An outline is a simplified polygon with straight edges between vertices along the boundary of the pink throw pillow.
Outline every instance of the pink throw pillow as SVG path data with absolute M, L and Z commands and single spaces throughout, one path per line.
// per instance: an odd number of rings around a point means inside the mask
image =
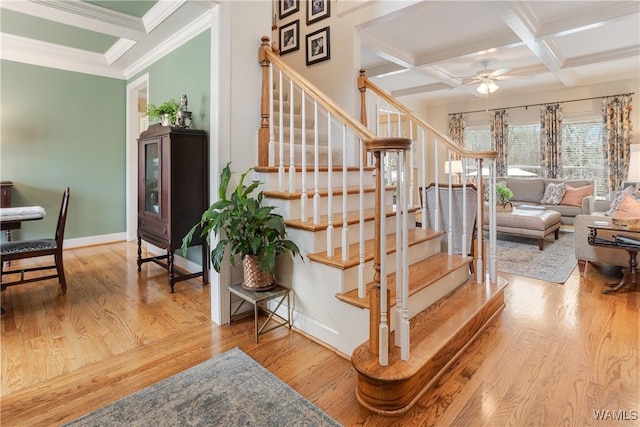
M 640 218 L 640 200 L 635 197 L 631 194 L 626 194 L 622 199 L 620 203 L 617 207 L 612 216 L 614 218 L 622 218 L 626 219 L 635 218 Z
M 569 205 L 581 207 L 583 198 L 589 196 L 593 194 L 593 185 L 589 183 L 589 185 L 581 187 L 575 188 L 568 186 L 566 188 L 565 193 L 560 203 L 562 205 Z

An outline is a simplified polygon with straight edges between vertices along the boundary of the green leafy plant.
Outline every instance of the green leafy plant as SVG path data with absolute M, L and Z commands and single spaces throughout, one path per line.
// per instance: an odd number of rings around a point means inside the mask
M 262 206 L 263 196 L 262 191 L 254 196 L 250 195 L 257 189 L 259 183 L 255 182 L 248 186 L 244 186 L 244 181 L 251 168 L 241 175 L 239 183 L 228 198 L 227 191 L 232 174 L 229 162 L 221 173 L 219 191 L 219 200 L 211 205 L 203 214 L 200 223 L 196 224 L 183 239 L 182 248 L 183 256 L 186 256 L 186 251 L 198 227 L 202 227 L 201 236 L 206 236 L 208 244 L 210 231 L 214 232 L 216 236 L 220 236 L 219 242 L 211 252 L 212 267 L 219 273 L 226 247 L 230 248 L 231 264 L 235 267 L 237 255 L 242 260 L 246 255 L 257 255 L 260 269 L 275 275 L 276 255 L 289 252 L 294 256 L 298 255 L 302 259 L 298 246 L 292 241 L 287 239 L 284 219 L 281 215 L 271 212 L 276 208 L 272 206 Z M 225 235 L 221 236 L 222 231 Z
M 511 189 L 510 189 L 505 185 L 497 182 L 496 187 L 496 193 L 499 199 L 502 201 L 503 205 L 507 205 L 505 204 L 513 197 L 513 193 Z
M 150 120 L 160 121 L 164 114 L 169 114 L 169 124 L 175 123 L 176 119 L 176 114 L 179 108 L 179 104 L 175 101 L 176 100 L 172 98 L 167 101 L 157 106 L 153 104 L 148 104 L 147 109 L 147 114 Z

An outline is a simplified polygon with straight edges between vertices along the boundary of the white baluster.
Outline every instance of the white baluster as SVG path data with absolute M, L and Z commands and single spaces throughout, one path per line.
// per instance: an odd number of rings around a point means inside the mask
M 410 152 L 409 150 L 410 155 L 409 162 L 408 171 L 410 183 L 409 190 L 408 202 L 408 206 L 415 207 L 414 193 L 415 193 L 415 181 L 414 177 L 415 159 L 414 154 L 415 146 L 413 132 L 413 122 L 409 120 L 409 133 L 411 141 Z
M 319 204 L 320 200 L 319 187 L 319 155 L 318 126 L 318 103 L 314 99 L 314 185 L 313 208 L 313 223 L 317 225 L 319 222 Z
M 421 163 L 420 167 L 421 177 L 421 194 L 420 196 L 422 200 L 421 213 L 421 228 L 426 231 L 427 225 L 427 212 L 426 207 L 427 203 L 426 196 L 426 153 L 425 132 L 423 128 L 420 129 L 421 151 Z
M 438 152 L 439 143 L 436 139 L 434 143 L 435 168 L 434 166 L 435 176 L 435 200 L 434 223 L 434 228 L 436 231 L 440 231 L 440 207 L 439 186 L 440 188 L 439 181 L 439 174 L 438 161 L 439 157 Z
M 342 187 L 343 191 L 342 208 L 343 213 L 342 230 L 342 261 L 346 262 L 349 258 L 348 228 L 348 184 L 347 156 L 346 125 L 343 124 L 342 129 L 343 127 L 342 137 L 343 149 L 342 176 L 343 180 Z
M 306 93 L 303 89 L 301 92 L 301 98 L 302 140 L 302 161 L 301 166 L 302 170 L 301 183 L 301 197 L 300 201 L 301 217 L 301 222 L 307 222 L 307 201 L 308 199 L 306 178 L 307 170 L 307 163 L 306 140 Z
M 389 328 L 387 317 L 387 282 L 386 261 L 387 257 L 386 242 L 386 221 L 380 220 L 380 312 L 379 337 L 379 362 L 381 366 L 388 366 Z M 378 184 L 381 188 L 380 195 L 380 203 L 383 210 L 386 203 L 385 202 L 385 177 L 384 168 L 380 168 L 381 171 Z M 385 152 L 380 152 L 380 160 L 384 166 Z
M 290 130 L 289 145 L 289 193 L 294 193 L 295 173 L 295 136 L 294 105 L 295 101 L 294 90 L 294 85 L 293 80 L 290 80 L 290 95 L 289 97 L 290 101 L 289 112 L 290 116 L 289 125 Z
M 364 227 L 364 165 L 365 161 L 362 159 L 363 147 L 363 140 L 359 138 L 359 148 L 358 155 L 360 159 L 359 172 L 359 255 L 358 278 L 358 298 L 365 298 L 366 293 L 364 273 L 365 262 Z
M 479 184 L 478 189 L 482 188 L 483 191 L 479 191 L 477 202 L 476 229 L 479 230 L 477 234 L 478 235 L 476 249 L 477 256 L 476 277 L 476 284 L 482 284 L 484 280 L 483 249 L 481 242 L 483 226 L 483 196 L 484 186 L 482 186 L 482 160 L 477 158 L 477 177 Z M 490 190 L 489 195 L 489 207 L 491 204 L 494 197 L 492 195 Z
M 279 148 L 279 157 L 278 162 L 279 166 L 278 171 L 278 190 L 283 192 L 284 180 L 284 174 L 285 170 L 284 163 L 284 144 L 283 137 L 284 139 L 283 130 L 284 124 L 283 120 L 284 116 L 283 111 L 283 74 L 281 70 L 279 73 L 279 86 L 280 90 L 279 97 L 279 142 L 278 140 Z
M 409 328 L 410 324 L 408 310 L 409 288 L 409 270 L 408 237 L 408 216 L 406 190 L 407 192 L 406 181 L 407 172 L 406 163 L 406 152 L 402 150 L 400 159 L 401 181 L 400 191 L 401 199 L 400 204 L 402 211 L 402 269 L 403 273 L 402 278 L 401 295 L 402 295 L 400 303 L 401 307 L 401 318 L 398 326 L 401 344 L 401 360 L 409 360 L 409 340 L 410 342 Z
M 328 198 L 327 202 L 328 206 L 327 211 L 328 209 L 327 236 L 327 256 L 331 257 L 334 256 L 333 233 L 334 228 L 333 225 L 333 172 L 332 151 L 332 144 L 331 121 L 331 113 L 327 112 L 327 147 L 328 155 L 327 153 L 328 165 L 328 178 L 327 182 Z
M 453 203 L 452 174 L 450 169 L 448 176 L 448 228 L 447 233 L 448 251 L 448 255 L 451 256 L 453 252 Z M 447 159 L 450 166 L 451 162 L 451 151 L 449 148 L 447 151 Z

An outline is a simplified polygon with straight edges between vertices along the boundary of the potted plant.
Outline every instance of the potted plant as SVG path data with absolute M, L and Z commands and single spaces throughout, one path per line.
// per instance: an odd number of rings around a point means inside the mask
M 216 247 L 211 250 L 211 260 L 213 268 L 219 273 L 226 248 L 230 248 L 230 261 L 232 266 L 236 265 L 237 256 L 243 261 L 244 280 L 243 287 L 254 290 L 268 290 L 275 284 L 276 256 L 287 252 L 301 257 L 298 246 L 286 237 L 286 231 L 283 217 L 273 212 L 274 206 L 262 206 L 263 196 L 262 190 L 256 195 L 251 195 L 258 188 L 258 181 L 246 187 L 243 181 L 251 169 L 241 175 L 239 183 L 229 197 L 227 191 L 232 173 L 228 163 L 221 173 L 219 191 L 219 200 L 211 205 L 203 214 L 200 222 L 193 227 L 183 239 L 182 252 L 184 256 L 197 228 L 202 227 L 201 235 L 206 237 L 208 244 L 210 231 L 221 237 Z
M 150 120 L 155 120 L 160 122 L 164 126 L 168 126 L 173 124 L 176 120 L 176 114 L 179 108 L 179 104 L 175 101 L 176 100 L 172 98 L 167 101 L 157 106 L 153 104 L 148 104 L 147 109 L 147 114 Z
M 498 197 L 501 201 L 502 203 L 502 207 L 505 208 L 508 203 L 510 204 L 509 200 L 513 197 L 513 193 L 511 189 L 510 189 L 505 185 L 497 182 L 496 187 L 496 193 Z

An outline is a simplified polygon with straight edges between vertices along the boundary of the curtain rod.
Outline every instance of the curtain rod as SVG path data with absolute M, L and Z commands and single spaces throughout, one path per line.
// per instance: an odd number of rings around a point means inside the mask
M 447 115 L 461 114 L 465 114 L 478 113 L 505 109 L 506 110 L 510 109 L 525 108 L 537 106 L 541 106 L 553 103 L 559 103 L 557 104 L 565 103 L 583 101 L 613 97 L 631 95 L 635 95 L 634 91 L 629 93 L 618 94 L 596 97 L 585 98 L 562 101 L 542 103 L 523 105 L 518 106 L 497 108 L 481 110 L 470 111 L 454 113 L 450 113 Z

